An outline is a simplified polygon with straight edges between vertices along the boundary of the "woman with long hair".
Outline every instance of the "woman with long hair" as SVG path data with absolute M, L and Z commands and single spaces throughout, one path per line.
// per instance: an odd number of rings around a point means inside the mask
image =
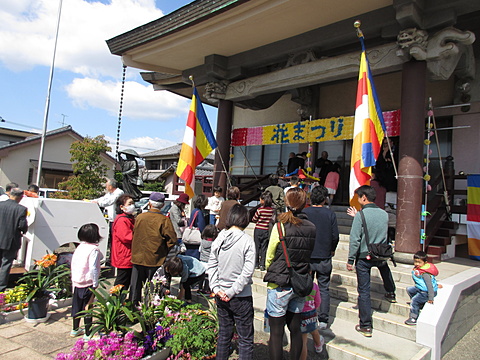
M 270 330 L 269 351 L 271 360 L 283 360 L 283 351 L 282 344 L 285 323 L 288 327 L 290 332 L 290 359 L 299 359 L 302 351 L 301 314 L 304 306 L 305 298 L 294 293 L 291 283 L 288 269 L 277 225 L 275 225 L 272 230 L 268 246 L 265 263 L 267 271 L 264 279 L 268 284 L 266 309 L 269 317 Z M 290 261 L 294 270 L 300 274 L 307 274 L 310 270 L 310 255 L 314 247 L 316 235 L 316 229 L 314 224 L 310 222 L 302 211 L 306 205 L 307 195 L 305 191 L 297 187 L 287 191 L 285 198 L 287 212 L 280 214 L 278 218 Z

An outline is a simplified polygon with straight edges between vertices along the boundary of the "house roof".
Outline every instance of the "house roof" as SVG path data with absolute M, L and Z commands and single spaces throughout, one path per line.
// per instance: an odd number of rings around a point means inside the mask
M 140 157 L 145 158 L 162 157 L 169 156 L 173 156 L 178 157 L 180 154 L 182 146 L 182 143 L 180 143 L 169 147 L 157 150 L 146 153 L 140 155 Z M 214 160 L 214 156 L 212 153 L 208 155 L 206 159 L 212 161 Z
M 140 155 L 140 157 L 144 158 L 160 156 L 177 155 L 179 155 L 181 150 L 182 144 L 180 143 L 169 147 L 145 153 Z
M 10 135 L 12 136 L 23 137 L 25 138 L 32 135 L 36 135 L 36 133 L 20 130 L 12 129 L 1 127 L 0 128 L 0 134 Z

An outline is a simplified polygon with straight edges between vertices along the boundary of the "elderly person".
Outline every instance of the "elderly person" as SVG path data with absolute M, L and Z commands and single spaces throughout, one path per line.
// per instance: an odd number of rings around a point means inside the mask
M 187 193 L 183 193 L 175 200 L 174 200 L 169 212 L 172 223 L 179 243 L 180 243 L 182 239 L 183 229 L 187 224 L 186 223 L 185 206 L 189 203 L 189 197 Z
M 3 194 L 0 195 L 0 201 L 6 201 L 10 199 L 9 195 L 12 188 L 18 188 L 19 185 L 17 183 L 11 182 L 12 183 L 8 183 L 5 187 L 5 190 Z
M 17 187 L 9 189 L 9 198 L 5 201 L 0 202 L 0 262 L 0 292 L 3 292 L 7 286 L 11 267 L 21 245 L 22 233 L 26 232 L 28 228 L 26 217 L 27 215 L 27 208 L 19 204 L 19 203 L 23 196 L 23 190 L 22 190 Z
M 151 280 L 157 269 L 162 266 L 170 249 L 174 246 L 177 241 L 177 237 L 171 220 L 162 214 L 160 210 L 164 205 L 165 198 L 163 194 L 158 192 L 153 192 L 149 198 L 149 211 L 138 215 L 135 222 L 131 252 L 131 261 L 133 265 L 131 281 L 131 289 L 130 298 L 134 304 L 138 304 L 141 300 L 141 293 L 144 281 Z
M 115 203 L 119 196 L 124 194 L 122 189 L 118 188 L 118 184 L 115 179 L 111 178 L 106 181 L 105 187 L 106 191 L 105 195 L 99 198 L 91 200 L 91 202 L 98 204 L 99 207 L 104 207 L 107 212 L 109 222 L 112 223 L 115 219 L 116 212 L 115 209 Z

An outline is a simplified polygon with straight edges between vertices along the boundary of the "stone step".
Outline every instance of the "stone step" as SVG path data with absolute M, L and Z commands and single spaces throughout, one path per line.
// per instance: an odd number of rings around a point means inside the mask
M 416 327 L 404 324 L 404 322 L 407 318 L 400 315 L 374 310 L 372 311 L 373 327 L 375 330 L 379 330 L 389 334 L 395 335 L 408 340 L 415 341 L 416 337 Z M 354 324 L 358 324 L 359 320 L 358 307 L 354 304 L 336 299 L 331 299 L 330 315 L 336 319 L 340 319 L 348 321 Z
M 414 342 L 416 328 L 402 324 L 406 317 L 393 311 L 400 304 L 391 304 L 387 302 L 381 310 L 372 310 L 374 331 L 372 339 L 366 338 L 354 330 L 354 326 L 358 323 L 358 310 L 355 304 L 350 301 L 344 301 L 331 297 L 331 311 L 332 321 L 328 329 L 320 331 L 327 341 L 326 350 L 330 359 L 363 359 L 381 359 L 429 359 L 429 349 L 418 345 Z M 253 296 L 254 314 L 254 326 L 256 331 L 264 331 L 264 312 L 266 304 L 266 287 L 262 286 L 259 293 L 254 290 Z M 206 306 L 214 305 L 214 299 L 208 298 L 193 290 L 192 297 L 194 302 L 199 302 Z M 172 280 L 172 294 L 176 295 L 178 291 L 178 281 Z M 289 342 L 289 331 L 285 328 L 284 345 Z M 382 303 L 384 300 L 377 299 L 372 295 L 372 307 L 376 303 Z M 255 279 L 254 287 L 261 284 L 259 279 Z M 310 338 L 309 347 L 313 346 Z
M 397 267 L 394 267 L 390 261 L 389 266 L 395 283 L 412 284 L 411 272 L 412 266 L 404 264 L 397 264 Z M 332 265 L 334 273 L 336 270 L 342 271 L 346 270 L 347 257 L 345 257 L 341 260 L 337 259 L 337 253 L 332 260 Z M 371 269 L 371 279 L 382 279 L 379 270 L 375 267 Z
M 355 273 L 344 270 L 336 270 L 332 273 L 331 282 L 336 284 L 337 286 L 344 285 L 350 286 L 356 289 L 357 285 L 357 279 Z M 397 288 L 396 295 L 398 301 L 404 300 L 404 302 L 409 300 L 409 296 L 405 290 L 406 287 L 414 284 L 408 283 L 395 282 L 396 288 Z M 384 282 L 377 278 L 371 278 L 371 292 L 381 294 L 385 294 L 383 283 Z
M 341 319 L 335 318 L 329 329 L 320 331 L 326 340 L 326 349 L 329 359 L 342 360 L 404 360 L 409 359 L 422 360 L 426 360 L 430 359 L 430 349 L 422 346 L 404 338 L 384 332 L 378 329 L 374 329 L 372 338 L 367 338 L 355 331 L 354 327 L 356 323 Z
M 405 317 L 405 320 L 409 314 L 409 305 L 407 305 L 405 301 L 400 300 L 399 302 L 395 303 L 391 303 L 384 298 L 384 294 L 382 294 L 371 292 L 371 301 L 372 309 L 384 312 L 387 312 Z M 334 283 L 331 283 L 330 290 L 330 294 L 331 298 L 339 299 L 343 301 L 347 301 L 353 304 L 357 304 L 358 294 L 357 290 L 355 287 L 343 285 L 338 285 Z

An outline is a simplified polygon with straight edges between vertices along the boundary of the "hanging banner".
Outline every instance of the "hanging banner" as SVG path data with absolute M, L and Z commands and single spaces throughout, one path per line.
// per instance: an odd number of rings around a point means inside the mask
M 232 146 L 272 145 L 277 144 L 302 143 L 308 143 L 339 140 L 348 140 L 353 138 L 353 132 L 354 116 L 336 117 L 295 122 L 257 127 L 234 129 L 232 135 Z M 399 136 L 400 132 L 400 110 L 383 113 L 384 118 L 387 129 L 388 136 Z

